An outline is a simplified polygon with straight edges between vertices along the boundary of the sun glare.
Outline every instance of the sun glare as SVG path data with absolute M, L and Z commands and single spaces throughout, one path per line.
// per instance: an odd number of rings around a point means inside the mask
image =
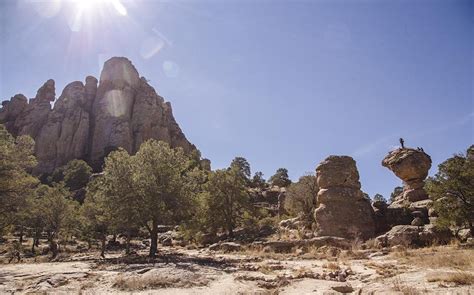
M 77 6 L 77 9 L 82 12 L 85 11 L 94 9 L 105 6 L 105 5 L 109 5 L 115 9 L 117 13 L 123 16 L 127 16 L 127 11 L 126 7 L 122 4 L 120 0 L 74 0 Z

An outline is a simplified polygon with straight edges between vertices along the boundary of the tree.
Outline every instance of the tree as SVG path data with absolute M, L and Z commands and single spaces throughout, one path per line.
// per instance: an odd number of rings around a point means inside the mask
M 391 193 L 390 198 L 390 202 L 393 203 L 397 197 L 401 194 L 402 194 L 403 190 L 403 187 L 402 187 L 399 186 L 395 187 L 393 192 Z
M 291 180 L 289 178 L 288 174 L 288 170 L 285 168 L 279 168 L 274 175 L 270 177 L 269 182 L 273 185 L 275 185 L 281 187 L 286 187 L 290 185 L 291 184 Z
M 27 206 L 26 198 L 34 193 L 34 189 L 38 183 L 37 179 L 28 173 L 37 163 L 35 157 L 33 156 L 34 142 L 29 136 L 20 136 L 15 139 L 8 132 L 3 125 L 0 125 L 0 233 L 9 225 L 15 224 L 15 220 L 19 217 L 18 213 Z
M 387 203 L 387 201 L 383 195 L 377 193 L 377 194 L 374 195 L 373 200 L 375 202 L 380 202 Z
M 97 177 L 88 184 L 85 202 L 80 208 L 81 222 L 81 231 L 82 235 L 88 242 L 90 248 L 90 241 L 94 239 L 100 240 L 101 244 L 101 257 L 105 258 L 105 251 L 107 234 L 110 232 L 114 219 L 112 212 L 108 206 L 107 197 L 100 188 L 104 185 L 104 181 L 103 177 Z
M 55 186 L 51 187 L 43 185 L 39 188 L 37 198 L 35 204 L 38 216 L 40 216 L 44 223 L 44 230 L 46 231 L 50 248 L 53 258 L 58 254 L 58 247 L 56 241 L 58 238 L 72 232 L 77 225 L 77 221 L 78 203 L 69 198 L 69 192 L 65 187 L 60 184 L 56 184 Z
M 105 160 L 105 164 L 103 174 L 97 182 L 93 182 L 88 188 L 88 195 L 85 200 L 92 206 L 98 202 L 102 202 L 106 203 L 102 205 L 104 208 L 97 211 L 93 208 L 89 210 L 85 210 L 84 215 L 92 215 L 99 220 L 97 223 L 93 222 L 91 226 L 103 226 L 98 222 L 103 222 L 99 219 L 104 218 L 103 213 L 109 217 L 107 230 L 116 233 L 123 233 L 126 238 L 126 253 L 128 254 L 130 249 L 129 247 L 131 238 L 141 225 L 140 207 L 145 206 L 138 197 L 135 181 L 135 176 L 137 168 L 133 157 L 129 155 L 127 151 L 122 148 L 119 148 L 108 155 Z M 97 233 L 100 237 L 104 246 L 105 239 L 101 228 Z M 88 201 L 87 198 L 94 194 L 93 200 Z M 106 212 L 101 211 L 106 210 Z
M 191 199 L 187 197 L 184 190 L 185 186 L 185 176 L 189 166 L 189 158 L 187 158 L 181 148 L 172 149 L 166 142 L 153 140 L 149 140 L 142 144 L 139 150 L 134 157 L 135 173 L 134 178 L 137 197 L 139 204 L 138 212 L 142 222 L 149 232 L 151 241 L 149 256 L 154 257 L 157 251 L 158 229 L 158 224 L 175 224 L 187 217 L 191 206 Z
M 230 165 L 230 168 L 233 168 L 237 170 L 246 181 L 248 181 L 250 177 L 251 173 L 250 166 L 249 162 L 243 157 L 235 157 L 232 161 Z
M 72 191 L 74 191 L 86 187 L 92 174 L 92 169 L 85 161 L 76 159 L 67 163 L 67 164 L 64 170 L 64 181 L 67 187 Z
M 466 155 L 462 154 L 457 154 L 443 162 L 438 167 L 438 171 L 434 177 L 430 177 L 427 181 L 425 188 L 433 201 L 433 205 L 435 210 L 439 216 L 437 220 L 438 224 L 442 226 L 448 226 L 452 225 L 459 226 L 468 226 L 471 232 L 474 236 L 474 144 L 467 151 Z
M 292 184 L 288 187 L 287 194 L 286 203 L 288 210 L 292 215 L 296 216 L 302 213 L 305 220 L 311 222 L 312 222 L 313 218 L 313 214 L 316 207 L 316 197 L 319 190 L 316 180 L 315 176 L 311 174 L 307 174 L 299 178 L 298 182 Z
M 229 169 L 217 170 L 210 174 L 209 180 L 206 184 L 206 191 L 203 197 L 205 205 L 206 216 L 205 225 L 213 234 L 219 230 L 226 230 L 229 237 L 233 237 L 234 230 L 242 220 L 245 212 L 250 210 L 250 198 L 246 190 L 245 181 L 237 167 L 234 167 Z
M 254 188 L 263 188 L 266 186 L 266 182 L 264 178 L 263 177 L 263 173 L 259 171 L 255 173 L 251 181 L 250 182 L 250 186 Z

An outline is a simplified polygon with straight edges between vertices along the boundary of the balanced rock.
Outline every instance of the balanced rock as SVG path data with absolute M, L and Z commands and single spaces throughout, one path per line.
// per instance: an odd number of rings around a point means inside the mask
M 35 141 L 35 154 L 38 160 L 38 165 L 34 171 L 38 175 L 52 173 L 55 169 L 74 159 L 84 159 L 96 170 L 100 170 L 105 156 L 111 151 L 121 147 L 134 154 L 143 142 L 149 139 L 163 140 L 173 147 L 181 147 L 188 153 L 196 149 L 187 139 L 174 119 L 170 103 L 163 100 L 148 83 L 146 79 L 140 77 L 132 63 L 124 57 L 114 57 L 105 62 L 99 84 L 97 79 L 91 76 L 87 76 L 84 83 L 80 81 L 72 82 L 65 87 L 60 97 L 55 101 L 55 82 L 51 79 L 45 82 L 38 90 L 35 98 L 28 100 L 23 94 L 17 94 L 8 101 L 4 101 L 0 110 L 0 124 L 4 124 L 11 135 L 30 135 Z M 50 105 L 54 102 L 54 109 Z
M 333 236 L 345 238 L 358 238 L 367 239 L 373 237 L 375 232 L 374 213 L 369 200 L 364 195 L 360 189 L 359 174 L 357 170 L 355 161 L 350 156 L 330 156 L 320 163 L 316 169 L 316 177 L 318 186 L 320 189 L 317 196 L 317 202 L 319 205 L 314 214 L 317 227 L 317 234 L 320 236 Z
M 382 165 L 390 170 L 398 177 L 403 180 L 404 184 L 403 192 L 397 199 L 397 201 L 406 201 L 413 202 L 428 199 L 428 195 L 424 189 L 424 181 L 428 174 L 432 162 L 430 156 L 423 151 L 407 148 L 400 148 L 390 152 L 382 161 Z

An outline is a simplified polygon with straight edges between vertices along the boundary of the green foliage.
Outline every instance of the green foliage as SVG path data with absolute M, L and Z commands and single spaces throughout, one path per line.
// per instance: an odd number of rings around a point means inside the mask
M 37 163 L 35 157 L 33 156 L 34 142 L 29 136 L 20 136 L 15 139 L 9 134 L 3 125 L 0 125 L 0 233 L 8 226 L 14 224 L 18 224 L 18 220 L 23 213 L 21 213 L 27 205 L 27 197 L 34 193 L 34 189 L 38 183 L 37 179 L 28 173 Z
M 77 234 L 78 226 L 78 218 L 79 204 L 76 202 L 70 199 L 70 193 L 63 185 L 59 184 L 52 187 L 43 185 L 38 188 L 36 198 L 31 201 L 31 215 L 36 217 L 42 220 L 44 228 L 47 234 L 53 256 L 55 256 L 57 251 L 56 239 L 60 237 L 64 237 L 71 234 Z
M 380 202 L 387 203 L 387 201 L 383 195 L 376 193 L 378 194 L 375 194 L 372 200 L 375 202 Z
M 205 184 L 206 191 L 201 195 L 204 205 L 204 225 L 207 230 L 214 233 L 220 230 L 225 230 L 232 238 L 234 229 L 242 223 L 244 215 L 248 217 L 251 212 L 250 198 L 246 190 L 245 181 L 238 169 L 235 167 L 230 169 L 216 170 L 209 175 L 209 181 Z
M 260 172 L 256 172 L 250 182 L 250 186 L 253 188 L 265 188 L 267 185 L 265 180 L 263 177 L 263 173 L 259 171 Z
M 88 188 L 88 193 L 97 195 L 91 202 L 103 202 L 104 211 L 95 212 L 91 209 L 84 213 L 92 214 L 100 221 L 88 226 L 94 228 L 98 225 L 123 233 L 129 238 L 141 226 L 146 227 L 151 237 L 150 256 L 156 255 L 157 247 L 158 224 L 176 224 L 183 220 L 189 219 L 193 212 L 194 194 L 200 191 L 202 184 L 206 179 L 207 175 L 198 169 L 195 158 L 190 158 L 186 156 L 181 148 L 173 149 L 165 142 L 153 140 L 148 140 L 142 144 L 136 155 L 131 156 L 123 149 L 111 152 L 105 161 L 104 172 L 99 185 Z
M 273 185 L 275 185 L 281 187 L 286 187 L 290 185 L 291 184 L 291 180 L 289 178 L 288 174 L 288 170 L 285 168 L 279 168 L 274 175 L 270 177 L 269 182 Z
M 122 147 L 109 154 L 105 160 L 105 164 L 103 174 L 89 185 L 87 189 L 87 195 L 85 203 L 89 204 L 93 206 L 98 203 L 104 210 L 93 211 L 91 210 L 84 211 L 84 214 L 95 215 L 96 220 L 91 225 L 94 233 L 100 237 L 103 233 L 102 230 L 106 230 L 110 233 L 121 233 L 130 238 L 138 229 L 142 224 L 142 220 L 140 214 L 140 207 L 147 206 L 137 197 L 136 186 L 134 180 L 137 165 L 135 165 L 133 157 L 129 155 Z M 92 201 L 87 199 L 94 194 Z
M 474 145 L 467 150 L 466 155 L 461 154 L 455 155 L 442 163 L 438 167 L 438 172 L 434 177 L 430 177 L 427 182 L 425 188 L 434 202 L 433 205 L 435 210 L 438 214 L 438 225 L 443 226 L 448 226 L 452 225 L 459 226 L 468 226 L 474 235 Z
M 403 187 L 398 186 L 396 187 L 395 187 L 393 192 L 391 193 L 390 197 L 390 201 L 392 204 L 395 200 L 397 196 L 398 197 L 401 193 L 402 195 L 403 190 Z
M 247 182 L 249 179 L 251 174 L 250 165 L 248 161 L 245 158 L 241 157 L 235 157 L 232 161 L 230 165 L 230 168 L 236 169 L 238 171 L 242 178 L 244 178 Z
M 315 176 L 311 174 L 307 174 L 299 178 L 298 182 L 292 184 L 288 187 L 287 192 L 287 197 L 285 202 L 286 208 L 292 216 L 297 216 L 302 213 L 306 221 L 313 221 L 313 214 L 316 207 L 316 197 L 319 190 L 316 180 Z
M 92 174 L 92 169 L 86 162 L 82 160 L 74 159 L 67 163 L 66 165 L 56 168 L 52 174 L 48 178 L 49 183 L 58 183 L 64 181 L 66 186 L 72 191 L 74 191 L 86 187 L 89 180 Z
M 64 170 L 64 180 L 67 187 L 72 191 L 77 190 L 86 186 L 92 174 L 92 169 L 85 161 L 81 160 L 71 160 L 66 166 Z

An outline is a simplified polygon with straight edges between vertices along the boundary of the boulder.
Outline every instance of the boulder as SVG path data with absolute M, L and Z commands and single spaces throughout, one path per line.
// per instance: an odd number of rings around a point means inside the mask
M 355 162 L 351 157 L 347 156 L 329 156 L 317 166 L 316 171 L 316 176 L 318 187 L 322 188 L 341 187 L 360 189 L 359 174 Z
M 348 240 L 343 238 L 331 236 L 320 236 L 309 239 L 297 240 L 289 240 L 271 241 L 260 243 L 253 243 L 254 246 L 262 247 L 267 252 L 287 253 L 292 251 L 296 247 L 332 247 L 344 249 L 347 249 L 351 247 L 351 242 Z
M 383 247 L 390 247 L 398 245 L 409 246 L 425 246 L 435 244 L 446 244 L 451 240 L 452 236 L 451 231 L 444 229 L 439 229 L 432 225 L 419 226 L 409 225 L 396 225 L 389 231 L 383 235 L 377 237 L 376 240 L 379 245 Z
M 316 177 L 318 186 L 320 189 L 317 196 L 317 202 L 319 206 L 315 211 L 314 215 L 317 228 L 316 233 L 320 236 L 332 236 L 346 238 L 357 238 L 367 239 L 373 237 L 375 232 L 374 212 L 369 201 L 360 189 L 359 175 L 357 170 L 355 161 L 351 157 L 345 156 L 330 156 L 322 162 L 316 169 Z
M 216 243 L 211 245 L 208 249 L 211 251 L 218 251 L 229 252 L 240 251 L 242 247 L 241 246 L 240 244 L 233 242 L 225 242 L 221 243 Z
M 390 170 L 398 177 L 403 180 L 404 184 L 403 193 L 397 198 L 410 202 L 415 202 L 428 199 L 428 195 L 424 190 L 424 181 L 428 174 L 432 162 L 430 156 L 423 151 L 409 148 L 400 148 L 390 152 L 382 161 L 382 165 Z
M 172 246 L 172 238 L 170 237 L 165 237 L 161 242 L 162 246 Z

